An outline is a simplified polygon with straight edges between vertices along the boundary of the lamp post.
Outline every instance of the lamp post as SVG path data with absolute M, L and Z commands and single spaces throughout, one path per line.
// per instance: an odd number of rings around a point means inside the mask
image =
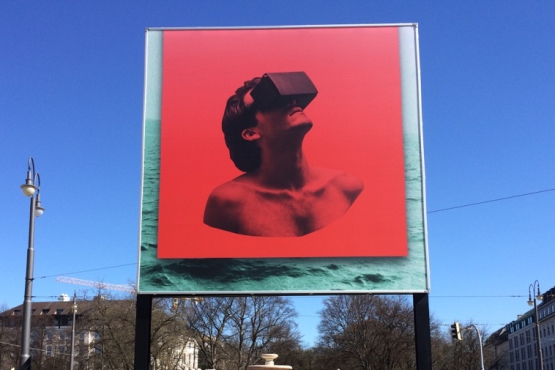
M 25 291 L 23 307 L 22 339 L 20 361 L 20 370 L 31 370 L 30 342 L 32 298 L 33 273 L 34 263 L 34 218 L 42 215 L 44 211 L 40 201 L 40 175 L 35 170 L 34 160 L 31 156 L 28 161 L 27 177 L 24 185 L 20 185 L 25 196 L 30 197 L 30 208 L 29 231 L 27 255 L 25 286 Z
M 536 336 L 537 340 L 536 342 L 537 348 L 538 370 L 543 370 L 543 359 L 541 346 L 540 327 L 538 311 L 537 306 L 537 300 L 543 300 L 543 296 L 540 292 L 540 287 L 537 279 L 534 283 L 529 285 L 529 298 L 528 303 L 530 306 L 534 306 L 535 313 L 536 329 Z M 536 290 L 536 283 L 537 285 L 537 295 L 532 299 L 533 294 Z
M 75 333 L 76 317 L 77 309 L 76 292 L 74 291 L 73 303 L 72 307 L 73 311 L 72 332 L 71 341 L 71 353 L 70 366 L 70 370 L 74 370 L 74 360 L 75 354 L 74 350 L 75 340 Z
M 480 369 L 483 370 L 484 370 L 484 364 L 483 347 L 483 343 L 481 334 L 477 326 L 473 324 L 466 328 L 467 329 L 468 329 L 472 327 L 476 330 L 478 336 L 480 349 Z

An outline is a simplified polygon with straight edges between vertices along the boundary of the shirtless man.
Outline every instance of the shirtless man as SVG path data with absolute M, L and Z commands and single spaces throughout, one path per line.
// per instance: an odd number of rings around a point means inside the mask
M 212 227 L 239 234 L 269 237 L 293 237 L 302 236 L 323 228 L 342 216 L 351 206 L 363 189 L 363 182 L 354 175 L 339 171 L 309 166 L 302 147 L 303 139 L 314 124 L 294 98 L 263 111 L 257 108 L 249 92 L 259 83 L 260 77 L 247 82 L 228 100 L 222 123 L 222 127 L 231 158 L 237 167 L 246 173 L 215 188 L 209 196 L 204 213 L 204 223 Z

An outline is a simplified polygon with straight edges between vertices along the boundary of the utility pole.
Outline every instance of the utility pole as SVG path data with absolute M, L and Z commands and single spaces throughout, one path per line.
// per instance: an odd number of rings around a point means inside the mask
M 40 199 L 40 175 L 35 170 L 34 160 L 31 156 L 28 161 L 28 169 L 25 184 L 20 186 L 25 196 L 30 197 L 30 207 L 29 230 L 27 256 L 23 313 L 22 332 L 21 351 L 19 365 L 19 370 L 30 370 L 32 361 L 30 350 L 31 317 L 32 313 L 32 290 L 34 278 L 34 246 L 35 218 L 41 216 L 44 211 Z
M 534 307 L 536 326 L 535 324 L 536 334 L 537 360 L 537 366 L 538 370 L 543 370 L 543 358 L 541 342 L 541 338 L 539 317 L 537 305 L 537 300 L 543 300 L 543 296 L 540 291 L 540 288 L 538 280 L 535 280 L 533 284 L 530 284 L 529 289 L 529 297 L 528 304 Z M 531 299 L 536 289 L 536 283 L 537 285 L 537 294 Z
M 74 370 L 75 349 L 75 335 L 76 317 L 77 309 L 76 292 L 74 291 L 73 303 L 72 307 L 73 313 L 72 330 L 71 343 L 71 353 L 70 366 L 70 370 Z

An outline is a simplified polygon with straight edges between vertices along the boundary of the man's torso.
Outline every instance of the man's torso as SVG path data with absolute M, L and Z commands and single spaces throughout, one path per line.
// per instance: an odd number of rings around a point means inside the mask
M 281 237 L 302 236 L 325 227 L 343 215 L 350 207 L 362 189 L 362 184 L 359 179 L 352 175 L 330 170 L 321 169 L 317 177 L 301 189 L 287 190 L 277 190 L 265 188 L 248 179 L 240 177 L 221 186 L 213 195 L 219 197 L 218 201 L 221 205 L 222 217 L 226 218 L 226 227 L 211 225 L 244 235 Z

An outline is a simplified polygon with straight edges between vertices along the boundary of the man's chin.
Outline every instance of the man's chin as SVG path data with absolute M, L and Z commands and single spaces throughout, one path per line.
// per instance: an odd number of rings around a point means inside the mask
M 306 121 L 297 124 L 292 127 L 296 128 L 303 129 L 307 131 L 311 129 L 313 125 L 314 124 L 310 121 Z

